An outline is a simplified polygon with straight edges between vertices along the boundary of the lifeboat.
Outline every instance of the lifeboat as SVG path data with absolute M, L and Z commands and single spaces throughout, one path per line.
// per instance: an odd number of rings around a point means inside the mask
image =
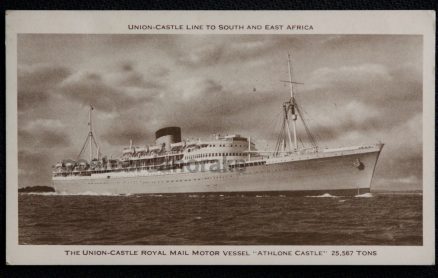
M 64 164 L 67 171 L 69 171 L 73 170 L 73 169 L 75 166 L 76 162 L 71 160 L 70 161 L 66 161 Z

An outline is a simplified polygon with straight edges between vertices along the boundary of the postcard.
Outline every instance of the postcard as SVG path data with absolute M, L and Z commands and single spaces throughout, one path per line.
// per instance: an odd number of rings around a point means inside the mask
M 6 16 L 7 104 L 7 262 L 12 265 L 33 264 L 123 264 L 333 265 L 434 265 L 435 189 L 435 124 L 435 11 L 8 11 Z

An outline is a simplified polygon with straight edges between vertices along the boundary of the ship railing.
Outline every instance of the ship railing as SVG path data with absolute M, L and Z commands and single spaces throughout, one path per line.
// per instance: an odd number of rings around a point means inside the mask
M 164 157 L 178 155 L 183 153 L 176 151 L 170 151 L 162 154 L 156 154 L 156 153 L 136 156 L 131 156 L 125 159 L 128 160 L 133 160 L 148 159 Z
M 302 160 L 319 158 L 323 158 L 337 156 L 341 156 L 350 154 L 354 151 L 362 150 L 363 151 L 377 147 L 379 145 L 368 145 L 366 146 L 348 147 L 333 149 L 325 149 L 321 152 L 319 151 L 304 153 L 294 153 L 290 155 L 278 156 L 271 157 L 269 158 L 275 160 L 280 159 L 280 161 L 282 161 L 281 159 L 289 158 L 288 160 L 292 161 L 297 160 Z

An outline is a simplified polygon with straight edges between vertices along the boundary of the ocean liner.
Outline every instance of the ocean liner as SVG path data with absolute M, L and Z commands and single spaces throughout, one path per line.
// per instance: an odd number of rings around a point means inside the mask
M 382 143 L 329 149 L 319 147 L 302 116 L 302 109 L 295 99 L 295 85 L 300 83 L 293 81 L 290 54 L 288 58 L 289 81 L 283 81 L 289 84 L 290 97 L 282 106 L 282 125 L 275 148 L 271 151 L 259 151 L 251 137 L 245 137 L 238 134 L 221 136 L 217 135 L 209 139 L 181 140 L 181 129 L 177 127 L 168 127 L 158 130 L 155 134 L 156 139 L 154 145 L 136 146 L 131 143 L 122 152 L 118 159 L 107 158 L 102 155 L 93 131 L 92 116 L 93 106 L 89 111 L 89 132 L 85 142 L 76 160 L 62 160 L 53 167 L 53 186 L 57 192 L 73 194 L 78 193 L 117 194 L 216 193 L 250 193 L 269 192 L 277 194 L 308 194 L 317 193 L 358 194 L 370 192 L 372 180 L 379 155 L 383 147 Z M 310 147 L 298 146 L 297 125 L 298 119 L 303 125 Z M 80 159 L 85 151 L 89 147 L 89 160 Z

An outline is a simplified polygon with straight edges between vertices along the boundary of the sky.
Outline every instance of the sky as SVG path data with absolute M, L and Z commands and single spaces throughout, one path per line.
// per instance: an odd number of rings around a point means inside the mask
M 155 130 L 168 126 L 181 126 L 183 138 L 208 138 L 213 134 L 239 134 L 252 137 L 259 150 L 273 150 L 281 125 L 281 105 L 289 96 L 289 87 L 282 80 L 288 80 L 287 54 L 292 53 L 293 79 L 304 84 L 295 87 L 297 101 L 303 109 L 306 122 L 322 148 L 383 142 L 385 144 L 376 169 L 373 188 L 387 190 L 422 189 L 422 36 L 409 35 L 149 35 L 19 34 L 18 39 L 18 131 L 19 187 L 38 185 L 50 185 L 51 166 L 64 158 L 76 159 L 88 134 L 88 111 L 90 103 L 95 107 L 93 118 L 94 131 L 102 153 L 110 157 L 118 157 L 130 140 L 136 145 L 153 144 Z M 299 137 L 304 143 L 307 139 L 302 126 L 298 125 Z

